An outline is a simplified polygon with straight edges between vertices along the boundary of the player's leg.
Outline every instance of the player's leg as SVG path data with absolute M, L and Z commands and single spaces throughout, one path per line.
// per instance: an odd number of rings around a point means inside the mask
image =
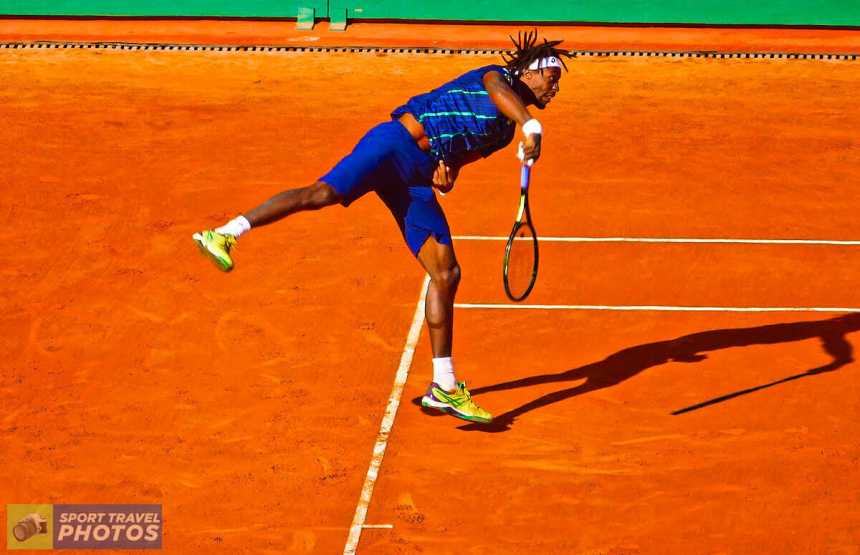
M 287 190 L 277 194 L 258 206 L 245 213 L 243 217 L 247 220 L 251 227 L 258 227 L 272 223 L 299 211 L 317 210 L 334 204 L 341 203 L 344 197 L 332 186 L 319 180 L 310 186 Z
M 345 157 L 324 176 L 310 186 L 283 191 L 253 209 L 218 228 L 193 234 L 193 238 L 203 253 L 210 257 L 221 270 L 228 271 L 233 267 L 230 251 L 240 236 L 252 228 L 269 224 L 301 211 L 316 210 L 338 203 L 347 206 L 370 190 L 373 175 L 386 155 L 381 126 L 377 126 L 369 131 L 359 142 L 351 153 Z
M 417 258 L 430 277 L 425 306 L 425 315 L 433 353 L 433 380 L 422 400 L 422 406 L 439 410 L 465 420 L 486 423 L 492 420 L 491 414 L 480 407 L 473 401 L 465 383 L 456 381 L 451 355 L 452 351 L 454 316 L 454 302 L 461 275 L 452 244 L 449 237 L 445 237 L 442 243 L 430 235 L 417 253 Z
M 296 212 L 311 210 L 317 210 L 343 201 L 343 197 L 334 187 L 318 180 L 310 186 L 292 189 L 281 192 L 246 213 L 235 218 L 220 227 L 194 234 L 193 238 L 203 253 L 207 255 L 224 271 L 230 271 L 233 266 L 230 251 L 240 236 L 254 227 L 259 227 L 279 220 Z
M 393 214 L 409 247 L 430 278 L 425 305 L 425 315 L 433 353 L 433 379 L 426 394 L 422 399 L 422 406 L 445 412 L 466 420 L 478 422 L 491 422 L 492 416 L 472 401 L 471 396 L 464 383 L 456 381 L 452 356 L 454 313 L 454 302 L 461 274 L 454 250 L 450 231 L 444 214 L 430 186 L 406 187 L 399 185 L 377 189 L 377 193 Z
M 461 275 L 461 270 L 456 258 L 452 244 L 441 244 L 430 236 L 419 251 L 417 257 L 430 278 L 425 307 L 425 315 L 434 359 L 439 358 L 451 357 L 453 336 L 454 302 Z M 452 382 L 448 388 L 453 388 Z

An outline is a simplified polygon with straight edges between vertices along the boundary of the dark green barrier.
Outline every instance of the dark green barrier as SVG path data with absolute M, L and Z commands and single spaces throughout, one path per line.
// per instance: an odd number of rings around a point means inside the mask
M 163 17 L 195 16 L 224 17 L 296 18 L 302 13 L 306 17 L 324 18 L 328 16 L 328 0 L 131 0 L 0 0 L 0 14 L 8 15 L 57 16 L 102 16 Z M 314 10 L 312 15 L 307 10 Z
M 761 2 L 738 0 L 547 0 L 542 2 L 513 0 L 173 0 L 0 0 L 0 15 L 60 16 L 113 16 L 156 17 L 160 16 L 217 17 L 298 18 L 307 24 L 315 19 L 330 18 L 333 23 L 343 25 L 347 19 L 381 19 L 471 21 L 645 23 L 732 25 L 803 25 L 860 26 L 860 0 L 772 0 Z
M 397 19 L 487 21 L 634 23 L 708 24 L 715 25 L 807 25 L 860 26 L 860 0 L 769 0 L 762 2 L 743 0 L 548 0 L 541 1 L 503 0 L 440 0 L 426 1 L 404 0 L 329 0 L 329 12 L 333 21 L 348 19 Z

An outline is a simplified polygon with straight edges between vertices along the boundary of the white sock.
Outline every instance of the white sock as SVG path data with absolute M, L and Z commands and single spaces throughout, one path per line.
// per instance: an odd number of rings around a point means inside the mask
M 244 216 L 240 215 L 221 227 L 215 229 L 214 231 L 223 235 L 230 235 L 237 238 L 245 232 L 251 229 L 251 225 Z
M 447 391 L 452 391 L 457 387 L 453 364 L 451 357 L 432 358 L 433 366 L 433 381 Z

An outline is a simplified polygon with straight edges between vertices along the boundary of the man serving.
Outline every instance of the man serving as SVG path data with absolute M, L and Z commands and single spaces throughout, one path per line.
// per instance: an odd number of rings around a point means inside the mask
M 513 140 L 517 124 L 522 130 L 521 154 L 530 164 L 539 158 L 543 131 L 540 122 L 531 116 L 528 106 L 543 109 L 559 91 L 559 81 L 566 66 L 562 58 L 574 55 L 556 47 L 561 41 L 537 42 L 537 31 L 519 35 L 514 50 L 503 55 L 504 65 L 490 65 L 475 69 L 425 94 L 417 95 L 391 113 L 391 120 L 373 127 L 344 159 L 312 185 L 284 191 L 220 227 L 193 234 L 199 248 L 225 272 L 234 268 L 230 252 L 243 232 L 280 220 L 296 212 L 319 209 L 335 204 L 346 206 L 373 190 L 395 218 L 408 247 L 430 277 L 425 313 L 433 354 L 433 378 L 421 405 L 470 421 L 488 423 L 493 417 L 474 402 L 464 383 L 456 380 L 452 358 L 453 308 L 460 275 L 448 224 L 433 188 L 445 193 L 451 190 L 462 167 L 507 146 Z

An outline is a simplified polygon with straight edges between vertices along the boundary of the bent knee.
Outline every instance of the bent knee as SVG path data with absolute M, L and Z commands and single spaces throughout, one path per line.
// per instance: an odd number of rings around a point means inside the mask
M 431 275 L 431 280 L 439 286 L 449 289 L 456 288 L 460 281 L 461 277 L 461 270 L 459 265 L 455 265 L 450 268 L 441 270 Z
M 318 181 L 309 187 L 309 190 L 313 205 L 319 207 L 323 207 L 342 202 L 343 198 L 332 186 L 320 181 Z

